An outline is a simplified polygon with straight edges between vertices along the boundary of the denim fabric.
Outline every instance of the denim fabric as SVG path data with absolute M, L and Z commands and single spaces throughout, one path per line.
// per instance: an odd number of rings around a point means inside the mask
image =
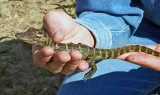
M 145 15 L 144 16 L 156 24 L 160 26 L 160 0 L 141 0 L 143 4 L 144 7 L 143 8 L 145 12 L 144 11 Z
M 137 65 L 127 62 L 116 59 L 108 59 L 110 60 L 105 60 L 98 62 L 97 61 L 97 65 L 98 69 L 95 75 L 90 79 L 85 82 L 83 80 L 84 74 L 89 71 L 81 72 L 80 73 L 76 72 L 71 75 L 67 76 L 66 77 L 63 82 L 59 90 L 58 95 L 151 95 L 148 93 L 150 93 L 160 86 L 160 72 L 152 70 L 152 69 L 141 67 Z M 152 44 L 152 45 L 156 44 L 160 42 L 160 28 L 157 27 L 153 24 L 146 20 L 144 20 L 141 24 L 137 31 L 129 40 L 128 44 L 137 44 L 148 45 Z
M 125 0 L 77 0 L 77 13 L 79 16 L 74 20 L 78 23 L 82 24 L 92 32 L 96 39 L 96 48 L 111 48 L 124 45 L 125 44 L 133 44 L 150 45 L 154 45 L 160 42 L 160 27 L 157 26 L 160 20 L 159 15 L 160 10 L 156 7 L 155 12 L 151 11 L 147 6 L 156 6 L 160 4 L 159 0 L 140 0 Z M 110 59 L 108 60 L 104 60 L 97 62 L 96 61 L 98 70 L 95 75 L 90 79 L 85 82 L 83 80 L 84 74 L 90 70 L 80 73 L 76 72 L 71 75 L 66 76 L 58 92 L 58 95 L 148 95 L 155 91 L 160 85 L 160 72 L 147 68 L 142 67 L 128 62 L 117 59 Z M 153 18 L 149 13 L 155 13 L 156 15 L 154 19 Z M 146 20 L 143 16 L 143 12 L 146 12 L 145 15 L 148 15 Z M 158 3 L 159 4 L 155 4 L 155 2 Z M 140 21 L 142 23 L 139 25 Z M 151 20 L 152 22 L 148 21 Z M 151 23 L 154 22 L 155 24 Z M 142 19 L 143 18 L 143 22 Z
M 80 18 L 75 19 L 76 22 L 81 24 L 88 28 L 92 32 L 96 39 L 96 47 L 99 48 L 111 48 L 113 45 L 113 43 L 117 43 L 116 46 L 125 45 L 127 41 L 125 40 L 128 39 L 130 36 L 130 28 L 121 17 L 117 17 L 102 13 L 85 12 L 84 12 L 78 17 Z M 120 36 L 123 36 L 123 38 L 122 40 Z M 123 44 L 121 43 L 119 42 L 123 42 Z
M 134 33 L 142 19 L 143 15 L 143 10 L 138 6 L 142 6 L 140 5 L 136 5 L 140 3 L 136 2 L 135 1 L 135 0 L 102 0 L 77 0 L 76 9 L 77 7 L 76 12 L 78 14 L 82 14 L 83 16 L 83 12 L 93 12 L 96 14 L 93 14 L 89 16 L 87 16 L 87 20 L 88 19 L 92 20 L 93 19 L 98 21 L 102 23 L 107 27 L 110 29 L 110 27 L 109 28 L 108 23 L 111 23 L 113 19 L 111 18 L 114 18 L 114 22 L 117 21 L 111 26 L 112 28 L 113 26 L 113 30 L 114 30 L 118 30 L 114 28 L 114 25 L 116 28 L 117 24 L 119 27 L 119 23 L 123 24 L 122 27 L 130 27 L 130 32 L 128 32 L 128 35 L 130 35 Z M 103 13 L 104 15 L 98 15 L 98 17 L 97 19 L 96 13 Z M 84 17 L 80 15 L 77 19 L 84 19 L 86 18 L 82 18 Z M 105 14 L 110 15 L 109 19 L 108 16 L 104 16 Z M 105 32 L 103 31 L 98 31 L 101 32 Z M 122 30 L 120 29 L 117 31 Z M 87 15 L 86 13 L 84 14 Z M 106 38 L 101 38 L 104 39 Z M 118 19 L 115 19 L 116 18 Z M 126 23 L 123 23 L 124 22 Z M 82 24 L 83 26 L 83 23 Z
M 75 20 L 76 22 L 81 24 L 88 28 L 94 35 L 96 39 L 96 47 L 99 48 L 111 48 L 119 46 L 121 46 L 127 43 L 130 36 L 134 34 L 139 25 L 139 24 L 141 21 L 142 20 L 144 11 L 145 11 L 145 17 L 154 22 L 158 25 L 160 24 L 160 10 L 159 6 L 160 4 L 160 0 L 113 0 L 77 0 L 76 8 L 76 12 L 78 15 L 78 16 Z

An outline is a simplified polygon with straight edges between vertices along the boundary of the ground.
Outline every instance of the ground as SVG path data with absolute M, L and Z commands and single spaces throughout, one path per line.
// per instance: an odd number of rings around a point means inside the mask
M 19 32 L 25 32 L 28 28 L 32 27 L 36 28 L 40 28 L 42 27 L 42 23 L 43 17 L 47 12 L 53 10 L 60 11 L 64 11 L 66 12 L 73 17 L 75 17 L 75 0 L 0 0 L 0 95 L 56 95 L 56 94 L 63 80 L 64 76 L 65 75 L 59 74 L 54 75 L 44 68 L 39 68 L 34 65 L 32 60 L 31 45 L 29 44 L 24 43 L 16 39 L 14 35 Z

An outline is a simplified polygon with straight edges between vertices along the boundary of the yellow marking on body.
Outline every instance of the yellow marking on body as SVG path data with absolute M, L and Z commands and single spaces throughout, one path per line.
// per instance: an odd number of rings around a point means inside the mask
M 102 55 L 102 52 L 100 48 L 99 51 L 99 55 Z
M 159 55 L 160 57 L 160 52 Z
M 108 51 L 106 50 L 105 60 L 106 59 L 108 58 Z
M 137 51 L 141 52 L 142 48 L 142 46 L 140 44 L 138 48 L 140 49 Z
M 49 40 L 47 42 L 48 46 L 51 46 L 51 40 L 50 42 L 51 38 L 49 36 Z M 48 37 L 48 36 L 47 35 L 47 37 Z
M 95 54 L 95 48 L 93 48 L 94 52 L 94 56 Z
M 152 50 L 152 55 L 154 56 L 155 55 L 155 51 Z
M 49 42 L 49 46 L 51 46 L 52 40 L 49 36 L 50 41 Z
M 123 49 L 123 54 L 127 53 L 126 52 L 126 49 L 124 47 Z
M 80 52 L 82 53 L 81 45 L 79 44 L 78 44 Z
M 135 46 L 130 46 L 129 49 L 130 53 L 131 52 L 135 51 Z M 133 48 L 133 49 L 132 50 L 132 48 Z
M 90 49 L 87 45 L 88 51 L 89 53 L 90 51 Z
M 46 40 L 46 44 L 48 45 L 49 43 L 50 42 Z M 47 40 L 48 39 L 48 35 L 46 35 Z
M 117 48 L 118 52 L 118 54 L 116 55 L 120 56 L 121 54 L 120 55 L 121 48 Z
M 71 43 L 72 45 L 71 49 L 74 50 L 76 50 L 74 47 L 75 44 L 73 43 Z
M 65 46 L 67 51 L 69 51 L 68 48 L 68 44 L 66 42 Z
M 132 50 L 135 51 L 136 50 L 136 46 L 133 46 L 134 49 Z
M 89 66 L 91 67 L 96 63 L 90 63 Z
M 59 43 L 57 43 L 56 46 L 57 50 L 59 47 L 59 45 L 58 47 Z
M 114 56 L 114 51 L 112 49 L 111 58 L 115 57 Z
M 148 53 L 148 48 L 146 48 L 145 53 L 149 54 Z
M 74 47 L 72 45 L 71 49 L 74 50 Z

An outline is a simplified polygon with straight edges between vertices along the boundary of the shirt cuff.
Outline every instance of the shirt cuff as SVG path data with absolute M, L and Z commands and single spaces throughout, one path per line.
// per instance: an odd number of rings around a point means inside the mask
M 98 48 L 102 48 L 100 49 L 104 48 L 102 49 L 107 48 L 111 48 L 112 44 L 112 35 L 110 30 L 101 22 L 93 19 L 85 18 L 76 18 L 75 21 L 80 24 L 84 26 L 93 33 L 93 34 L 96 39 L 96 43 L 95 47 Z

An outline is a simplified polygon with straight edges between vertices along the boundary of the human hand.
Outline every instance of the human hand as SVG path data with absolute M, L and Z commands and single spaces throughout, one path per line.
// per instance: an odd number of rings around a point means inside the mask
M 46 29 L 49 36 L 53 38 L 51 39 L 56 43 L 61 43 L 59 42 L 66 43 L 71 43 L 69 42 L 76 43 L 82 43 L 92 47 L 94 46 L 94 40 L 92 35 L 86 28 L 81 25 L 77 23 L 69 16 L 66 13 L 62 12 L 53 12 L 53 11 L 48 13 L 44 16 L 43 23 L 43 28 L 45 28 Z M 80 52 L 78 51 L 74 51 L 70 53 L 70 54 L 64 51 L 61 51 L 55 54 L 54 55 L 54 50 L 50 47 L 48 46 L 43 48 L 33 45 L 32 49 L 33 57 L 33 61 L 35 65 L 39 67 L 44 67 L 45 65 L 47 69 L 53 73 L 57 73 L 60 72 L 67 75 L 67 74 L 71 74 L 73 72 L 77 69 L 79 71 L 85 71 L 89 66 L 87 62 L 83 60 L 81 60 L 82 56 Z M 52 57 L 53 61 L 51 62 L 49 61 Z
M 118 57 L 117 58 L 131 62 L 141 66 L 151 68 L 155 70 L 160 71 L 160 57 L 155 56 L 148 54 L 141 53 L 135 52 L 131 52 L 124 54 Z M 150 45 L 145 47 L 147 47 L 159 52 L 160 52 L 160 44 L 156 44 L 158 45 Z

